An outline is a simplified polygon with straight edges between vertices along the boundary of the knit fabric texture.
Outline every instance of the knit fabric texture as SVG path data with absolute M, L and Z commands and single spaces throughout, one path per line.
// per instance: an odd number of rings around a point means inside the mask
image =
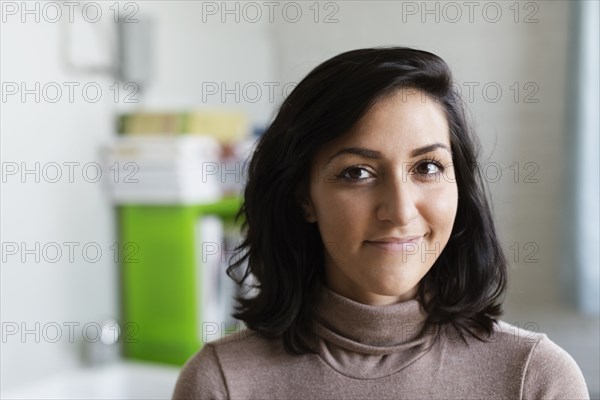
M 419 335 L 426 316 L 417 299 L 389 305 L 376 306 L 359 303 L 336 293 L 324 286 L 318 298 L 314 330 L 318 340 L 318 354 L 291 355 L 284 351 L 281 339 L 267 339 L 248 329 L 207 343 L 183 367 L 174 391 L 173 399 L 433 399 L 590 399 L 582 372 L 571 356 L 543 333 L 533 332 L 499 321 L 487 343 L 468 337 L 466 345 L 452 325 L 430 329 Z

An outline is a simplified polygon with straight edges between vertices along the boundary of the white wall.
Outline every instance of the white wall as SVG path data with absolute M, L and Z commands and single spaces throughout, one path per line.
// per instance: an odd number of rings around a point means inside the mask
M 35 330 L 39 322 L 39 337 L 29 333 L 22 341 L 20 333 L 9 335 L 3 330 L 1 369 L 2 391 L 9 390 L 81 365 L 81 331 L 76 329 L 74 343 L 70 343 L 68 322 L 79 323 L 79 327 L 118 316 L 118 269 L 113 260 L 112 244 L 117 240 L 114 212 L 103 191 L 101 183 L 89 183 L 81 176 L 81 165 L 99 161 L 98 148 L 114 136 L 114 116 L 118 110 L 145 107 L 159 109 L 174 109 L 200 107 L 227 108 L 236 107 L 248 112 L 253 123 L 264 124 L 270 116 L 271 104 L 262 100 L 251 104 L 235 103 L 235 96 L 227 96 L 224 103 L 219 96 L 208 97 L 206 104 L 202 103 L 202 82 L 225 82 L 233 88 L 235 83 L 272 81 L 272 51 L 265 24 L 205 24 L 201 22 L 199 3 L 137 2 L 139 9 L 136 17 L 152 19 L 156 27 L 153 63 L 155 81 L 137 96 L 138 104 L 124 103 L 125 90 L 116 104 L 110 87 L 116 79 L 106 74 L 86 74 L 67 71 L 60 60 L 61 24 L 49 22 L 55 15 L 40 8 L 39 22 L 35 22 L 35 15 L 26 15 L 26 23 L 21 22 L 21 13 L 7 15 L 1 26 L 1 60 L 2 82 L 25 82 L 30 89 L 39 81 L 42 86 L 54 81 L 65 90 L 60 101 L 51 104 L 47 99 L 54 97 L 54 92 L 42 93 L 38 103 L 31 94 L 22 102 L 19 95 L 8 97 L 1 105 L 1 152 L 3 166 L 26 164 L 27 168 L 34 168 L 36 162 L 40 163 L 40 183 L 35 182 L 35 175 L 26 175 L 24 184 L 19 174 L 7 176 L 1 191 L 2 242 L 26 243 L 27 248 L 34 248 L 36 242 L 40 242 L 40 250 L 49 243 L 57 242 L 65 252 L 57 263 L 48 262 L 55 254 L 49 253 L 38 262 L 29 254 L 23 263 L 19 254 L 9 255 L 4 251 L 1 272 L 1 317 L 4 330 L 17 326 Z M 72 37 L 73 63 L 91 65 L 110 61 L 109 44 L 115 28 L 109 3 L 103 3 L 103 18 L 96 24 L 81 22 L 81 9 L 74 10 L 76 25 L 67 23 L 67 9 L 63 8 L 63 23 L 78 37 Z M 97 103 L 88 102 L 81 96 L 81 87 L 88 82 L 96 83 L 104 92 Z M 62 166 L 63 178 L 56 184 L 44 180 L 44 167 L 53 161 Z M 81 247 L 90 242 L 101 248 L 103 255 L 97 263 L 88 262 L 81 256 Z M 73 263 L 69 261 L 64 242 L 79 242 Z M 73 101 L 69 103 L 66 82 L 80 82 Z M 73 183 L 68 182 L 66 162 L 81 162 L 76 168 Z M 54 344 L 55 331 L 53 323 L 61 326 L 63 337 Z
M 202 2 L 158 2 L 150 1 L 141 3 L 140 12 L 157 22 L 154 34 L 156 46 L 153 61 L 155 70 L 154 79 L 144 98 L 143 106 L 148 108 L 165 109 L 197 107 L 239 109 L 249 113 L 252 124 L 264 125 L 271 115 L 273 104 L 268 97 L 268 87 L 265 82 L 274 82 L 274 57 L 272 39 L 269 26 L 264 20 L 256 23 L 235 22 L 234 16 L 228 16 L 224 24 L 219 14 L 212 15 Z M 218 93 L 210 92 L 214 84 L 218 88 Z
M 56 183 L 50 183 L 41 176 L 38 184 L 34 175 L 26 175 L 23 180 L 19 174 L 4 177 L 1 196 L 2 242 L 25 243 L 29 250 L 39 243 L 40 247 L 56 241 L 65 251 L 64 242 L 79 242 L 72 264 L 65 252 L 57 263 L 46 262 L 42 256 L 37 263 L 34 255 L 28 255 L 23 263 L 19 254 L 11 256 L 4 252 L 1 273 L 1 313 L 3 329 L 13 323 L 35 331 L 35 324 L 40 323 L 38 339 L 32 333 L 21 340 L 21 334 L 5 336 L 3 331 L 1 380 L 3 390 L 59 370 L 72 367 L 78 363 L 75 343 L 69 343 L 67 322 L 78 322 L 82 324 L 116 316 L 117 307 L 116 286 L 116 271 L 108 250 L 114 239 L 114 223 L 111 208 L 104 197 L 99 183 L 87 183 L 82 176 L 82 165 L 98 161 L 97 147 L 112 134 L 112 105 L 108 93 L 109 79 L 98 76 L 67 74 L 59 63 L 59 30 L 56 24 L 30 22 L 22 23 L 17 19 L 10 19 L 2 25 L 1 58 L 2 82 L 25 82 L 28 88 L 34 88 L 35 82 L 40 82 L 41 87 L 48 83 L 80 82 L 82 86 L 74 91 L 74 102 L 70 104 L 66 91 L 60 101 L 53 104 L 44 100 L 43 93 L 37 104 L 33 95 L 28 95 L 23 103 L 18 95 L 3 100 L 1 124 L 2 140 L 1 146 L 3 169 L 12 163 L 32 169 L 40 162 L 40 175 L 47 163 L 58 163 L 62 168 L 63 179 Z M 86 82 L 95 82 L 106 92 L 97 103 L 86 102 L 82 97 L 81 88 Z M 87 262 L 82 258 L 81 249 L 85 243 L 97 243 L 104 253 L 98 262 Z M 55 330 L 50 330 L 53 323 L 62 326 L 64 337 L 55 344 L 43 339 L 55 337 Z M 65 162 L 80 162 L 80 166 L 74 168 L 73 183 L 69 183 Z M 47 177 L 52 181 L 55 171 L 47 169 Z M 88 180 L 94 178 L 93 170 L 89 170 Z M 47 253 L 48 259 L 55 257 L 54 253 Z

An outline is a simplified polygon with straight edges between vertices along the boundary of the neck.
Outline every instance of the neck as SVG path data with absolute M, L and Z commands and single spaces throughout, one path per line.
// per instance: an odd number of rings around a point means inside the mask
M 316 318 L 317 323 L 329 330 L 343 337 L 365 345 L 382 346 L 392 346 L 400 344 L 410 343 L 418 337 L 427 315 L 416 298 L 412 298 L 408 300 L 391 304 L 379 305 L 364 304 L 342 295 L 330 289 L 326 286 L 322 286 L 317 303 Z
M 343 374 L 363 379 L 374 379 L 396 372 L 420 358 L 435 344 L 438 328 L 422 329 L 427 316 L 417 299 L 386 305 L 371 305 L 360 303 L 335 292 L 325 286 L 322 286 L 315 304 L 314 330 L 319 340 L 318 351 L 323 360 Z

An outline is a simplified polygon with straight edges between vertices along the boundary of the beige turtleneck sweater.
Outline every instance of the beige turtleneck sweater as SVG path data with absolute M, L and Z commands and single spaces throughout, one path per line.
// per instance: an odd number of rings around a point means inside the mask
M 488 343 L 471 339 L 466 346 L 453 328 L 436 328 L 420 339 L 417 334 L 425 316 L 416 299 L 390 305 L 376 306 L 361 304 L 323 287 L 319 298 L 316 329 L 319 340 L 319 354 L 290 355 L 285 352 L 280 339 L 268 340 L 251 331 L 247 330 L 205 344 L 199 353 L 189 360 L 182 370 L 175 388 L 173 399 L 430 399 L 589 399 L 586 383 L 579 368 L 573 358 L 544 334 L 527 331 L 501 321 Z

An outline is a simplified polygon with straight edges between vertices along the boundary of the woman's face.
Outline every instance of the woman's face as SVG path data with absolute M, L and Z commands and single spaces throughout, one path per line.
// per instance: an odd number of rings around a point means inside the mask
M 325 269 L 326 285 L 335 292 L 364 304 L 380 305 L 395 303 L 415 298 L 419 282 L 432 266 L 449 240 L 457 210 L 458 194 L 450 149 L 448 124 L 441 105 L 418 91 L 406 89 L 398 91 L 376 103 L 352 130 L 319 148 L 312 165 L 309 200 L 304 205 L 308 221 L 317 223 L 325 248 Z

